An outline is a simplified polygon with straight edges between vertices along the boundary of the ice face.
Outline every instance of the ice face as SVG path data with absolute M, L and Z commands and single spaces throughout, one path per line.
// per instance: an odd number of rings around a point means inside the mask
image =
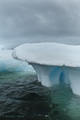
M 70 83 L 70 87 L 72 88 L 73 92 L 74 93 L 80 95 L 80 68 L 68 68 L 68 72 Z
M 32 44 L 25 44 L 18 47 L 13 50 L 12 56 L 16 59 L 22 60 L 27 62 L 32 65 L 36 72 L 38 77 L 38 81 L 42 83 L 43 86 L 49 87 L 53 85 L 60 84 L 69 84 L 73 92 L 74 93 L 80 95 L 80 46 L 67 45 L 55 43 L 36 43 Z
M 80 95 L 80 68 L 72 68 L 74 67 L 70 68 L 72 67 L 61 66 L 63 67 L 59 66 L 54 66 L 44 65 L 34 64 L 35 63 L 31 64 L 35 70 L 37 74 L 39 82 L 43 83 L 41 84 L 43 85 L 47 87 L 48 87 L 58 84 L 69 84 L 73 92 L 74 93 L 78 95 Z
M 35 63 L 31 64 L 35 70 L 37 74 L 38 78 L 38 81 L 42 83 L 42 85 L 47 86 L 45 87 L 49 87 L 57 84 L 69 84 L 69 80 L 68 76 L 67 67 L 62 66 L 64 67 L 58 66 L 54 66 L 44 65 L 34 64 Z

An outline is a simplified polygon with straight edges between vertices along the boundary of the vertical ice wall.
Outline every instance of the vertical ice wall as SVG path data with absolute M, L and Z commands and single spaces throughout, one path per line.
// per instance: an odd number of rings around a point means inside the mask
M 57 84 L 69 84 L 73 92 L 74 93 L 80 95 L 80 68 L 75 68 L 71 67 L 73 68 L 64 66 L 58 66 L 44 65 L 37 64 L 31 63 L 31 64 L 35 70 L 37 74 L 38 78 L 38 81 L 42 83 L 42 85 L 47 86 L 45 87 L 49 87 Z
M 70 82 L 70 86 L 72 89 L 73 93 L 80 95 L 80 68 L 68 68 L 68 73 Z
M 36 72 L 38 77 L 38 81 L 42 83 L 42 85 L 47 86 L 45 87 L 49 87 L 57 84 L 69 84 L 69 80 L 67 71 L 67 67 L 63 66 L 62 67 L 60 66 L 55 66 L 45 65 L 35 64 L 31 64 L 34 68 Z

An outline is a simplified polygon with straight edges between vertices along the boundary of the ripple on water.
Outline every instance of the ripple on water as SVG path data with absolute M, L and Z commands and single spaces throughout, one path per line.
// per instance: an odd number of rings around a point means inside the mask
M 0 74 L 0 116 L 2 120 L 9 119 L 11 116 L 12 118 L 10 119 L 21 120 L 59 120 L 80 120 L 80 97 L 73 94 L 69 86 L 58 85 L 54 87 L 50 88 L 47 88 L 41 85 L 37 80 L 37 78 L 35 74 L 29 75 L 25 73 L 21 72 L 17 73 L 10 73 Z

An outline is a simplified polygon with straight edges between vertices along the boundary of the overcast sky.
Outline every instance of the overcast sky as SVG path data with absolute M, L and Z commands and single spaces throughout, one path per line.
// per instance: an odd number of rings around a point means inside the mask
M 41 42 L 48 41 L 63 42 L 72 44 L 76 44 L 79 43 L 80 45 L 80 1 L 78 0 L 0 0 L 0 47 L 7 48 L 12 48 L 20 44 L 28 42 Z

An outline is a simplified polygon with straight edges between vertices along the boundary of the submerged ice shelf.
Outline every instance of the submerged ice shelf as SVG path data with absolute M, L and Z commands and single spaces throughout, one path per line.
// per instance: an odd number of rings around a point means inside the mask
M 25 44 L 18 47 L 13 50 L 12 56 L 16 59 L 22 60 L 27 62 L 32 65 L 36 72 L 38 77 L 38 81 L 42 83 L 42 85 L 49 87 L 58 84 L 69 84 L 73 92 L 74 93 L 80 95 L 80 46 L 67 45 L 63 44 L 53 43 L 35 43 L 31 44 Z

